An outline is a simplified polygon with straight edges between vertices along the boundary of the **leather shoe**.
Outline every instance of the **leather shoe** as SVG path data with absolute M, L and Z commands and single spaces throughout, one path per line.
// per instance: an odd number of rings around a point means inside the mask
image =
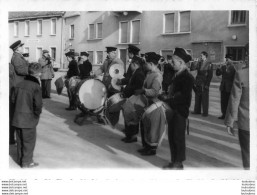
M 169 163 L 168 165 L 163 166 L 163 169 L 171 169 L 175 166 L 174 165 L 173 163 Z
M 137 152 L 142 153 L 146 151 L 147 150 L 149 149 L 147 148 L 144 148 L 137 150 Z
M 219 119 L 225 119 L 225 116 L 223 115 L 219 117 L 217 118 Z
M 23 163 L 22 168 L 31 168 L 35 167 L 39 165 L 39 163 L 33 162 L 28 164 L 24 164 Z
M 208 117 L 208 114 L 202 114 L 203 117 Z
M 137 137 L 133 137 L 131 138 L 127 138 L 123 141 L 126 143 L 130 143 L 137 142 Z
M 76 110 L 76 108 L 72 107 L 67 107 L 69 108 L 65 108 L 65 110 L 69 111 Z
M 200 114 L 202 113 L 194 112 L 194 111 L 190 113 L 192 114 L 196 114 L 194 115 L 199 114 Z
M 146 150 L 140 154 L 143 156 L 147 156 L 156 155 L 156 150 L 154 149 L 147 149 L 149 150 Z

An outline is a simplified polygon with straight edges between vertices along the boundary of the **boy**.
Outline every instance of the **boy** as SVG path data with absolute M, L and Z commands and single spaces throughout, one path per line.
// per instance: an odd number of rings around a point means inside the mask
M 42 109 L 42 94 L 40 86 L 38 79 L 42 71 L 41 67 L 39 63 L 30 63 L 28 69 L 29 76 L 28 74 L 25 78 L 24 81 L 20 82 L 15 88 L 11 98 L 12 102 L 14 105 L 14 113 L 12 121 L 12 125 L 15 127 L 17 143 L 17 156 L 18 162 L 22 168 L 31 168 L 39 165 L 33 161 L 33 152 L 35 147 L 36 139 L 36 127 L 39 121 L 39 117 L 41 113 Z

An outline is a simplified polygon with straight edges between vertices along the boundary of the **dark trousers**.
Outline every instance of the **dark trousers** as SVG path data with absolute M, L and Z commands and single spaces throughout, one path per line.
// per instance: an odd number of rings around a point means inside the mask
M 200 93 L 195 93 L 195 102 L 194 111 L 195 113 L 199 113 L 200 115 L 201 111 L 201 107 L 202 107 L 203 113 L 204 115 L 208 115 L 209 101 L 209 89 L 205 89 Z
M 170 149 L 171 157 L 171 162 L 182 162 L 186 159 L 185 152 L 186 148 L 185 139 L 186 119 L 186 118 L 180 115 L 179 113 L 175 112 L 174 115 L 171 120 L 168 121 L 168 137 Z
M 41 80 L 42 93 L 42 97 L 45 98 L 46 97 L 50 97 L 51 87 L 51 79 L 46 79 L 48 80 Z
M 11 102 L 11 99 L 9 99 L 9 144 L 11 144 L 15 143 L 15 134 L 14 136 L 15 132 L 15 127 L 12 126 L 12 120 L 14 112 L 14 106 Z
M 36 127 L 34 128 L 15 128 L 16 132 L 17 146 L 17 159 L 18 163 L 22 166 L 22 165 L 31 164 L 29 163 L 33 162 L 33 154 L 35 146 L 36 140 Z
M 64 83 L 66 88 L 67 88 L 67 92 L 69 100 L 69 107 L 72 108 L 76 108 L 77 104 L 76 106 L 76 95 L 75 94 L 71 92 L 69 85 L 69 79 L 66 79 Z
M 144 126 L 142 121 L 140 121 L 140 128 L 141 136 L 142 144 L 143 148 L 146 148 L 156 150 L 157 148 L 157 146 L 152 146 L 146 143 L 145 138 L 145 133 Z
M 139 124 L 137 125 L 127 125 L 125 122 L 125 135 L 127 138 L 131 138 L 137 135 L 139 131 Z
M 243 166 L 245 169 L 249 169 L 250 167 L 250 132 L 248 131 L 243 130 L 239 129 L 238 133 L 240 146 L 241 148 L 241 152 L 242 156 Z
M 221 111 L 223 116 L 227 115 L 226 114 L 226 112 L 229 100 L 230 95 L 231 94 L 225 91 L 221 91 Z

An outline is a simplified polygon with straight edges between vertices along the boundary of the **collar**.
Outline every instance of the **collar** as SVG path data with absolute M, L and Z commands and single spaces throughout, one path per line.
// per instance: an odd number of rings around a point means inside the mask
M 36 83 L 40 85 L 40 84 L 37 78 L 33 76 L 29 75 L 28 74 L 25 78 L 25 80 L 28 80 Z

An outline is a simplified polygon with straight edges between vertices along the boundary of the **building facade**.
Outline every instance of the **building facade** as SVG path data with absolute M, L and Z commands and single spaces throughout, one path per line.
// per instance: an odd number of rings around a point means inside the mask
M 9 45 L 18 40 L 20 40 L 24 43 L 24 53 L 30 53 L 29 61 L 37 61 L 42 55 L 42 50 L 46 49 L 49 50 L 51 57 L 55 59 L 55 66 L 59 68 L 63 61 L 64 56 L 63 53 L 63 36 L 62 30 L 63 26 L 63 17 L 64 12 L 9 12 Z M 12 51 L 10 49 L 10 55 L 10 59 L 12 55 Z
M 127 62 L 127 53 L 126 49 L 129 44 L 133 44 L 140 48 L 142 53 L 153 51 L 164 56 L 172 54 L 175 47 L 182 47 L 188 50 L 192 54 L 193 58 L 199 57 L 202 51 L 207 51 L 212 62 L 216 63 L 224 61 L 225 53 L 231 53 L 235 61 L 244 60 L 244 47 L 249 41 L 249 11 L 236 11 L 228 10 L 226 11 L 145 11 L 141 12 L 135 11 L 99 12 L 80 12 L 74 15 L 67 13 L 64 16 L 65 20 L 64 35 L 66 48 L 71 48 L 77 51 L 88 51 L 90 54 L 90 61 L 95 65 L 101 65 L 106 56 L 105 49 L 106 46 L 114 46 L 118 48 L 118 56 L 125 62 Z

